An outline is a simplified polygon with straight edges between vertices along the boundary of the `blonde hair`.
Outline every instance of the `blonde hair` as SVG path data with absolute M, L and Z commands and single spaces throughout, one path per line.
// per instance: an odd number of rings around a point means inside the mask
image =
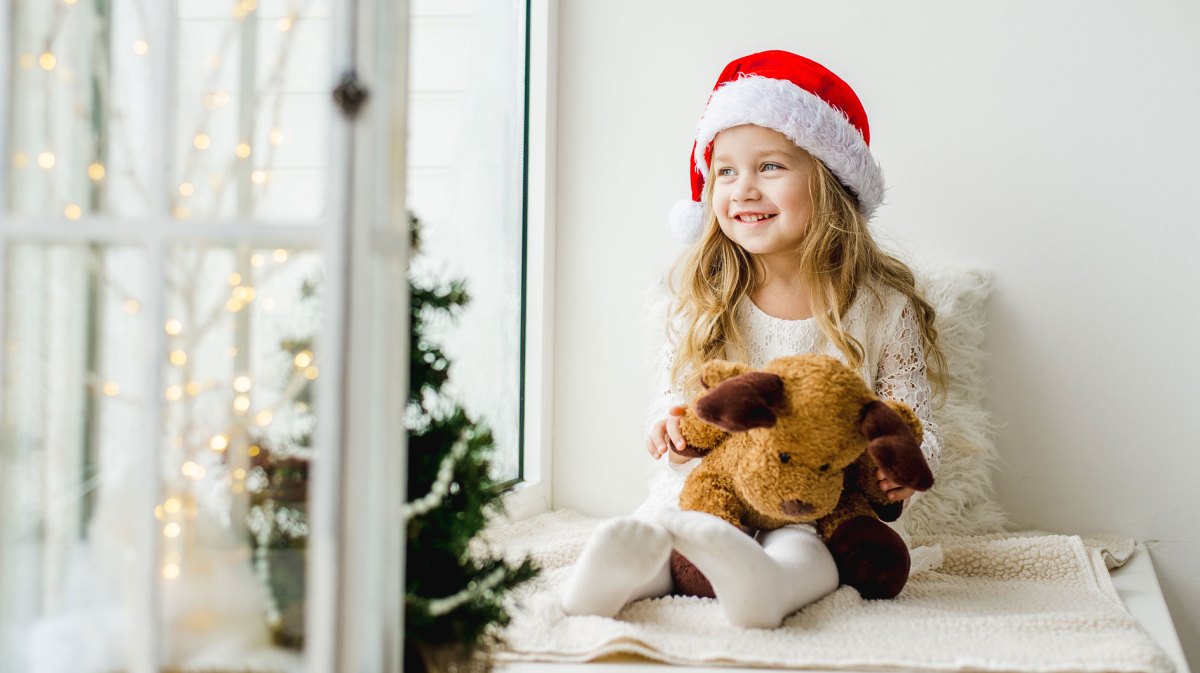
M 933 307 L 918 294 L 913 273 L 907 265 L 881 249 L 870 234 L 865 217 L 859 212 L 854 198 L 822 162 L 803 152 L 813 166 L 808 188 L 814 207 L 803 238 L 795 252 L 799 260 L 799 280 L 807 289 L 810 306 L 821 332 L 844 356 L 852 368 L 859 369 L 864 359 L 863 346 L 845 329 L 842 321 L 864 287 L 882 301 L 877 288 L 887 286 L 901 293 L 915 312 L 923 344 L 930 383 L 939 395 L 945 392 L 947 380 L 944 355 L 939 347 Z M 734 316 L 759 281 L 758 262 L 752 255 L 724 235 L 710 206 L 714 171 L 710 168 L 703 199 L 707 222 L 702 238 L 681 258 L 672 271 L 670 284 L 674 299 L 669 311 L 668 336 L 677 353 L 670 377 L 689 398 L 699 392 L 699 370 L 704 361 L 719 358 L 747 361 L 748 353 Z

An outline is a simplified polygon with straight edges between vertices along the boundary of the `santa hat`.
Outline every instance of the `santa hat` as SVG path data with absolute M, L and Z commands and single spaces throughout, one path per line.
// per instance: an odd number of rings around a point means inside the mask
M 869 129 L 866 114 L 857 96 L 848 84 L 823 66 L 811 60 L 786 51 L 772 50 L 741 57 L 728 64 L 721 73 L 698 124 L 692 153 L 690 159 L 691 201 L 679 201 L 671 211 L 670 228 L 675 237 L 685 243 L 695 242 L 703 232 L 704 207 L 701 200 L 711 157 L 713 139 L 721 130 L 745 124 L 752 124 L 778 131 L 822 162 L 854 196 L 861 213 L 868 219 L 882 202 L 884 191 L 882 171 L 869 150 Z

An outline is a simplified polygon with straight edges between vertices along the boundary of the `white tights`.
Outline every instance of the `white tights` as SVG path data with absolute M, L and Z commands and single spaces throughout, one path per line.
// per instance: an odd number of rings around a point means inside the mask
M 757 541 L 719 518 L 699 512 L 669 510 L 658 515 L 654 523 L 630 517 L 609 520 L 599 526 L 585 546 L 563 594 L 562 607 L 567 614 L 613 617 L 625 604 L 643 598 L 667 595 L 672 589 L 668 561 L 671 548 L 678 550 L 707 577 L 727 618 L 734 625 L 749 628 L 773 628 L 780 625 L 786 616 L 837 589 L 839 579 L 835 562 L 822 540 L 807 527 L 787 527 L 760 534 Z

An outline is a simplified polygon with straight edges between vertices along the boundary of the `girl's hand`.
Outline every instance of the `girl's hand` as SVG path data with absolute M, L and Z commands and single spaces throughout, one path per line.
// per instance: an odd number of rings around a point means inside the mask
M 667 453 L 669 448 L 667 442 L 671 443 L 677 451 L 687 447 L 682 435 L 679 419 L 684 413 L 685 407 L 680 406 L 670 408 L 668 417 L 657 422 L 653 427 L 647 441 L 647 449 L 651 456 L 657 460 Z M 670 460 L 676 463 L 685 462 L 690 459 L 672 452 L 669 456 Z
M 885 494 L 889 500 L 893 502 L 905 500 L 912 496 L 915 492 L 913 489 L 901 486 L 894 482 L 890 476 L 881 468 L 878 468 L 876 474 L 880 488 Z

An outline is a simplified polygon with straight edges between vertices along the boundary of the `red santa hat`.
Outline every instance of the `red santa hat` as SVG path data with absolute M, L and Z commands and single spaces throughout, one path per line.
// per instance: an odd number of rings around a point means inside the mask
M 731 61 L 721 73 L 698 124 L 693 148 L 689 161 L 692 200 L 678 202 L 670 213 L 670 229 L 675 237 L 685 243 L 695 242 L 703 232 L 704 205 L 701 200 L 711 157 L 713 139 L 721 130 L 745 124 L 752 124 L 778 131 L 822 162 L 855 197 L 860 212 L 869 219 L 883 199 L 885 186 L 881 169 L 869 150 L 869 129 L 866 114 L 857 96 L 847 83 L 823 66 L 807 58 L 786 51 L 772 50 L 753 54 Z

